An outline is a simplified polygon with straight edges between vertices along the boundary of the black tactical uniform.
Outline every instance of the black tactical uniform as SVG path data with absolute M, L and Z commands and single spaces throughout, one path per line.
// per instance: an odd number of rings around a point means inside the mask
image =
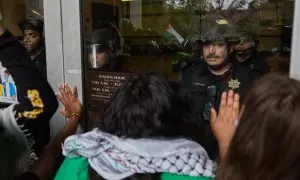
M 214 159 L 218 154 L 218 149 L 217 142 L 214 137 L 212 133 L 210 128 L 209 117 L 210 107 L 212 106 L 218 110 L 220 104 L 221 96 L 222 92 L 232 89 L 237 93 L 241 95 L 242 99 L 250 87 L 253 81 L 258 77 L 256 74 L 252 74 L 247 68 L 238 64 L 230 66 L 232 67 L 225 74 L 221 75 L 215 75 L 208 69 L 204 61 L 200 61 L 196 64 L 183 70 L 183 77 L 182 81 L 184 82 L 182 90 L 185 93 L 194 114 L 198 118 L 202 121 L 203 130 L 200 134 L 205 136 L 201 138 L 201 142 L 200 142 L 207 151 L 209 153 L 210 157 Z M 210 88 L 216 88 L 214 89 L 208 89 Z
M 234 62 L 242 65 L 248 68 L 249 70 L 258 74 L 261 76 L 270 72 L 271 72 L 271 69 L 269 65 L 265 60 L 268 56 L 269 57 L 273 55 L 270 53 L 260 52 L 254 51 L 250 57 L 246 60 L 243 62 L 239 62 L 239 61 L 235 59 Z M 234 58 L 236 58 L 236 53 L 235 51 L 233 59 Z
M 228 71 L 221 75 L 216 75 L 211 72 L 208 65 L 204 60 L 199 58 L 198 60 L 193 60 L 192 63 L 186 63 L 186 66 L 182 70 L 182 92 L 188 100 L 194 114 L 201 122 L 203 130 L 199 136 L 201 136 L 200 144 L 207 150 L 210 157 L 214 160 L 218 155 L 218 144 L 210 128 L 210 108 L 213 107 L 218 110 L 220 103 L 222 92 L 232 89 L 236 92 L 240 94 L 242 99 L 254 80 L 257 78 L 257 74 L 252 74 L 247 68 L 236 63 L 232 63 L 230 59 L 228 58 L 224 60 L 223 67 L 231 63 L 231 65 Z M 204 43 L 207 41 L 220 41 L 222 40 L 227 42 L 227 46 L 230 46 L 230 36 L 225 34 L 232 30 L 228 27 L 228 24 L 221 24 L 213 23 L 218 21 L 214 19 L 206 19 L 201 22 L 201 33 L 196 40 L 200 43 Z M 211 22 L 204 22 L 206 21 L 213 21 Z
M 130 72 L 123 68 L 123 63 L 129 59 L 129 57 L 116 52 L 122 48 L 121 37 L 117 29 L 110 24 L 103 24 L 100 28 L 94 31 L 87 35 L 85 39 L 86 51 L 86 57 L 88 61 L 88 72 L 99 72 L 97 73 L 105 72 L 111 72 L 126 73 Z M 104 112 L 108 104 L 100 101 L 96 103 L 88 103 L 88 112 L 89 120 L 87 123 L 87 129 L 90 130 L 97 126 L 99 122 L 98 120 L 101 119 Z M 101 62 L 96 55 L 101 53 L 102 55 L 106 53 L 106 58 L 105 63 Z
M 247 67 L 250 71 L 255 72 L 261 76 L 271 71 L 269 64 L 264 60 L 268 57 L 272 56 L 272 52 L 258 52 L 257 49 L 259 44 L 259 40 L 258 33 L 254 26 L 253 26 L 251 22 L 245 20 L 241 22 L 240 22 L 237 27 L 237 32 L 239 39 L 239 43 L 249 42 L 253 42 L 254 44 L 253 46 L 248 48 L 248 49 L 239 50 L 235 50 L 232 57 L 234 61 L 235 62 Z M 237 57 L 241 57 L 243 60 L 243 57 L 249 57 L 246 59 L 242 62 L 238 61 Z

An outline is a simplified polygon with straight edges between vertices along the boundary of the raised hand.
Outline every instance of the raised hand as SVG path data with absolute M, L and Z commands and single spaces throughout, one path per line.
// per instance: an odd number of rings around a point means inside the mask
M 227 92 L 223 92 L 220 105 L 218 114 L 217 114 L 215 109 L 211 109 L 211 127 L 214 134 L 219 143 L 220 151 L 226 152 L 228 147 L 235 132 L 239 116 L 240 116 L 240 112 L 239 95 L 230 90 L 227 94 Z
M 78 98 L 78 91 L 76 86 L 73 87 L 73 92 L 71 89 L 69 85 L 67 84 L 63 86 L 62 85 L 59 87 L 60 95 L 56 95 L 59 100 L 64 106 L 64 109 L 60 111 L 65 117 L 69 118 L 74 115 L 79 117 L 80 119 L 82 115 L 82 107 L 81 103 Z

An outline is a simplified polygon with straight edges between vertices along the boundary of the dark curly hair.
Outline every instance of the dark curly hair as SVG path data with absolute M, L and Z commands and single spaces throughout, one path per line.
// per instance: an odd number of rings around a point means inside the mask
M 196 120 L 197 119 L 192 118 L 190 109 L 187 103 L 184 101 L 174 92 L 165 78 L 157 74 L 150 72 L 141 72 L 132 76 L 116 93 L 108 109 L 104 114 L 104 118 L 99 127 L 103 131 L 120 137 L 131 138 L 162 138 L 166 139 L 181 138 L 192 139 L 190 140 L 198 141 L 201 131 L 200 126 Z M 160 173 L 154 174 L 136 174 L 130 177 L 126 178 L 126 180 L 160 180 Z M 89 169 L 89 180 L 103 180 L 90 166 Z
M 172 89 L 165 78 L 152 72 L 142 72 L 132 76 L 118 91 L 112 101 L 108 109 L 104 114 L 104 118 L 99 128 L 103 131 L 113 134 L 120 137 L 139 138 L 175 138 L 180 137 L 194 139 L 199 135 L 199 125 L 196 120 L 191 117 L 190 109 L 187 103 L 180 98 Z

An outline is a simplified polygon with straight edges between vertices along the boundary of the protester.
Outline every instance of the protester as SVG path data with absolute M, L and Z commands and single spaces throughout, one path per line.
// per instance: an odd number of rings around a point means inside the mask
M 72 136 L 65 141 L 63 148 L 63 154 L 67 157 L 56 176 L 55 180 L 72 179 L 130 179 L 159 179 L 168 176 L 163 172 L 188 176 L 197 176 L 201 178 L 214 176 L 216 166 L 215 162 L 211 161 L 203 147 L 195 142 L 199 135 L 200 128 L 197 121 L 190 116 L 190 109 L 172 90 L 165 79 L 153 73 L 140 73 L 132 76 L 116 94 L 104 116 L 100 121 L 99 127 L 85 134 Z
M 36 160 L 40 152 L 48 142 L 50 137 L 49 122 L 50 119 L 55 112 L 58 106 L 58 102 L 54 93 L 50 86 L 47 82 L 40 74 L 33 63 L 28 56 L 24 48 L 1 24 L 0 26 L 0 60 L 3 67 L 5 67 L 10 75 L 13 79 L 17 88 L 18 104 L 13 104 L 5 108 L 0 109 L 0 143 L 1 148 L 0 153 L 0 175 L 1 179 L 10 180 L 14 178 L 14 176 L 26 171 L 31 164 Z
M 76 131 L 79 123 L 82 118 L 82 107 L 80 102 L 78 99 L 77 87 L 73 87 L 73 92 L 69 85 L 60 86 L 59 91 L 60 89 L 60 95 L 56 95 L 65 108 L 60 112 L 68 118 L 67 124 L 60 131 L 50 142 L 45 148 L 42 153 L 39 159 L 29 171 L 21 175 L 17 180 L 40 180 L 53 179 L 56 172 L 63 160 L 62 149 L 61 145 L 68 136 L 73 135 Z
M 23 34 L 23 44 L 29 54 L 31 59 L 35 64 L 38 69 L 46 79 L 47 77 L 47 67 L 46 56 L 45 41 L 43 36 L 44 26 L 44 22 L 41 20 L 33 18 L 29 18 L 19 23 L 19 28 L 22 30 Z
M 247 96 L 242 109 L 242 114 L 238 118 L 238 106 L 225 106 L 225 110 L 232 109 L 236 109 L 235 114 L 220 110 L 219 115 L 222 114 L 223 118 L 217 118 L 219 128 L 227 129 L 230 132 L 227 137 L 228 143 L 223 145 L 229 146 L 228 152 L 224 157 L 218 171 L 217 180 L 264 180 L 269 179 L 292 180 L 298 180 L 300 177 L 300 153 L 299 148 L 300 138 L 299 133 L 300 123 L 299 119 L 300 115 L 300 82 L 285 76 L 274 74 L 270 74 L 257 81 Z M 220 139 L 218 133 L 214 133 L 219 141 Z M 236 124 L 238 127 L 234 133 Z

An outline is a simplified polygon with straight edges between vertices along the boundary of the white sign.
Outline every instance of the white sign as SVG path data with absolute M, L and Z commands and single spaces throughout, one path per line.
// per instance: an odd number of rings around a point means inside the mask
M 10 103 L 8 104 L 14 103 L 18 103 L 17 96 L 17 89 L 14 81 L 12 77 L 6 68 L 2 66 L 1 62 L 0 65 L 0 103 Z

